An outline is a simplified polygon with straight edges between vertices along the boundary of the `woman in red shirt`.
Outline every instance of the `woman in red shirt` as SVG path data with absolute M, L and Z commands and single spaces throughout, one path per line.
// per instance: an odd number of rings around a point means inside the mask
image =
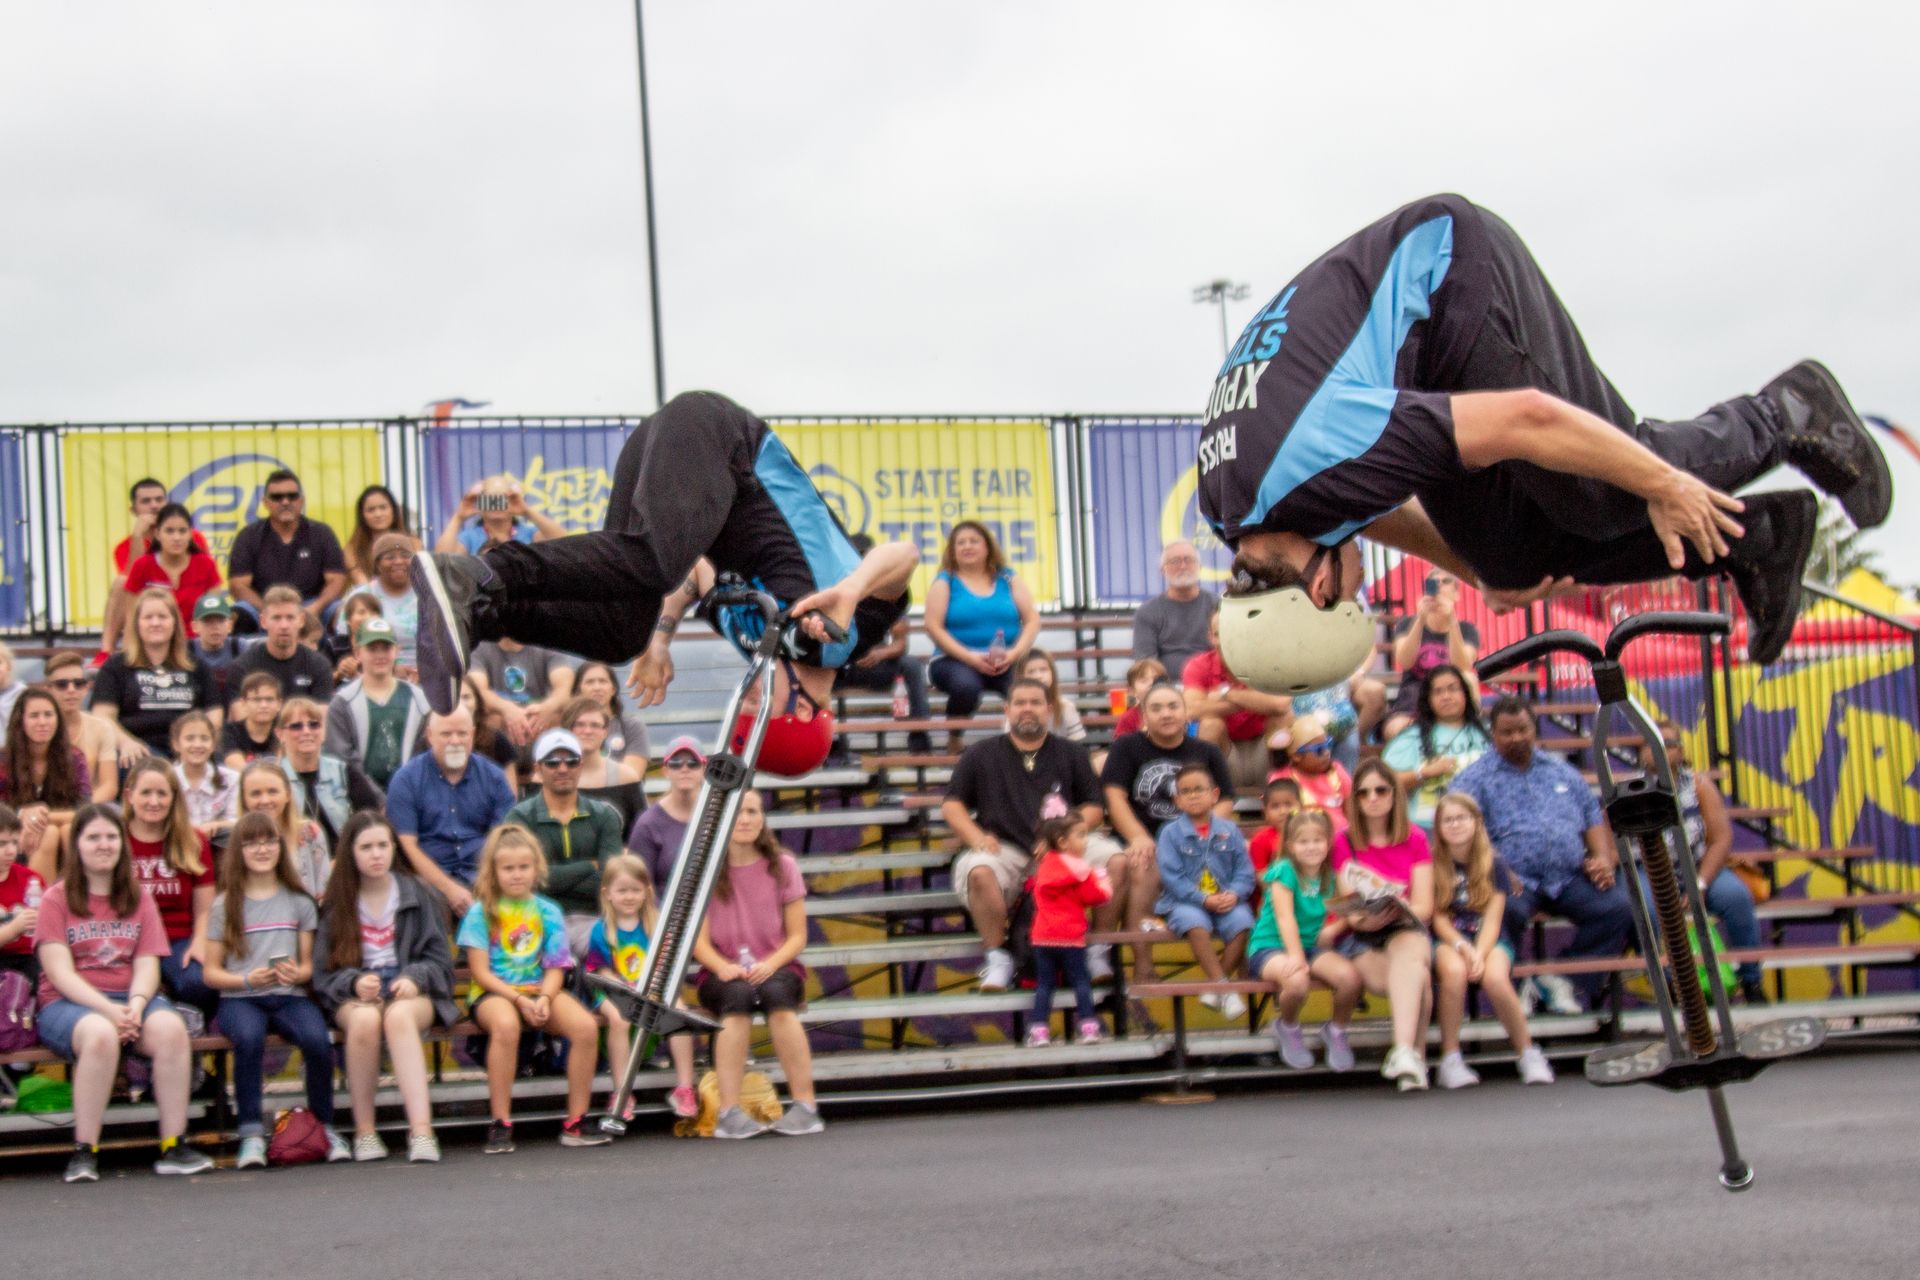
M 136 763 L 126 776 L 123 789 L 130 849 L 137 880 L 155 902 L 167 937 L 169 954 L 160 961 L 165 988 L 175 1001 L 196 1007 L 210 1020 L 220 997 L 202 979 L 205 919 L 215 893 L 212 856 L 207 840 L 193 826 L 177 778 L 167 761 L 150 756 Z
M 151 550 L 134 560 L 127 570 L 126 590 L 129 596 L 135 596 L 147 586 L 165 586 L 173 592 L 190 637 L 194 635 L 192 621 L 194 606 L 202 595 L 221 586 L 223 580 L 213 557 L 196 543 L 190 513 L 181 503 L 169 503 L 157 513 Z

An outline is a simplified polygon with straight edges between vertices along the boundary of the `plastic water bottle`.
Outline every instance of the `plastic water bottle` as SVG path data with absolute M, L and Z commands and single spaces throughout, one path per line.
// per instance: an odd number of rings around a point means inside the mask
M 998 664 L 1006 659 L 1007 651 L 1006 637 L 1004 629 L 997 629 L 987 652 L 988 657 L 993 663 Z
M 744 970 L 751 970 L 758 960 L 747 946 L 742 946 L 738 952 L 736 963 Z
M 903 675 L 897 675 L 892 688 L 892 717 L 897 720 L 902 720 L 908 717 L 910 709 L 907 686 Z

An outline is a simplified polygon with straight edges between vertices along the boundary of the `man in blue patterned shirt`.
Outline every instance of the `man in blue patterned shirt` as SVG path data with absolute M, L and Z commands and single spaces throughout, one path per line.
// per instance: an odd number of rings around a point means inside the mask
M 1570 959 L 1620 955 L 1633 923 L 1628 895 L 1618 878 L 1619 854 L 1594 794 L 1579 771 L 1564 761 L 1537 750 L 1535 718 L 1529 706 L 1517 698 L 1501 698 L 1491 712 L 1494 750 L 1460 772 L 1452 789 L 1469 795 L 1482 807 L 1491 841 L 1521 882 L 1521 890 L 1507 899 L 1502 928 L 1517 956 L 1530 918 L 1544 908 L 1573 922 L 1575 934 L 1563 957 Z M 1590 1004 L 1603 983 L 1597 975 L 1579 980 Z

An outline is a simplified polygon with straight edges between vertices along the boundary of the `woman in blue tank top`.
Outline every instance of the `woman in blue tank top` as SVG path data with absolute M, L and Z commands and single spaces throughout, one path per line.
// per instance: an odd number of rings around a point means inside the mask
M 1039 616 L 1029 587 L 1009 569 L 991 532 L 979 522 L 968 520 L 954 525 L 941 556 L 940 571 L 928 589 L 925 616 L 928 634 L 939 651 L 928 666 L 931 683 L 948 694 L 947 714 L 958 719 L 973 717 L 986 690 L 1005 696 L 1021 656 L 1031 647 L 1039 631 Z M 960 734 L 950 735 L 949 750 L 958 750 Z

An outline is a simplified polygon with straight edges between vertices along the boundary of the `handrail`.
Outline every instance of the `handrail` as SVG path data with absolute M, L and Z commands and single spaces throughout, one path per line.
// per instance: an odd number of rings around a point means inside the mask
M 1920 625 L 1899 617 L 1887 614 L 1838 593 L 1829 588 L 1810 580 L 1802 580 L 1802 590 L 1845 606 L 1875 620 L 1907 633 L 1911 637 L 1920 637 Z

